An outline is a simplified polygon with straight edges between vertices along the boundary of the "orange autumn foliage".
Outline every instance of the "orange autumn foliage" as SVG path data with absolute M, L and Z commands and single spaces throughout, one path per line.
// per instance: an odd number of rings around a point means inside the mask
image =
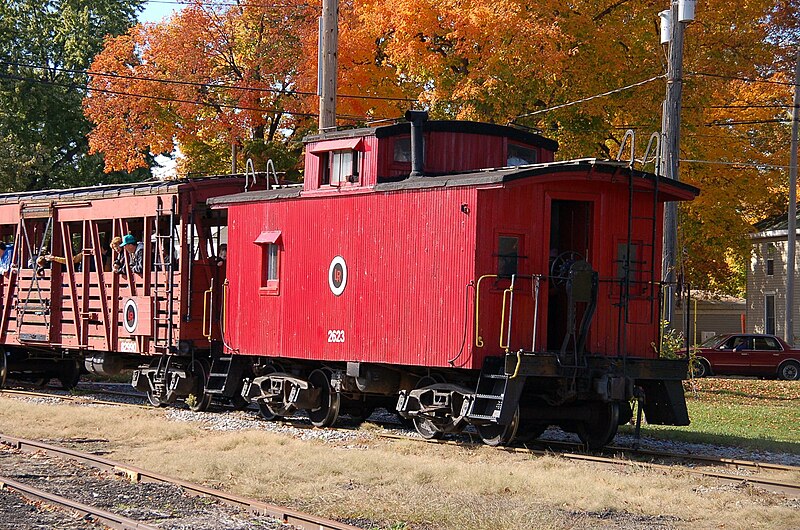
M 433 118 L 483 120 L 535 128 L 560 142 L 559 157 L 615 156 L 626 128 L 637 129 L 640 157 L 648 134 L 660 128 L 664 79 L 607 96 L 539 114 L 530 113 L 663 75 L 667 59 L 658 41 L 657 13 L 669 5 L 663 0 L 576 1 L 472 0 L 340 0 L 338 112 L 341 126 L 397 117 L 411 105 L 429 109 Z M 186 171 L 228 166 L 229 143 L 266 142 L 288 146 L 296 136 L 315 129 L 318 1 L 285 0 L 280 9 L 248 4 L 214 7 L 198 0 L 164 25 L 137 26 L 127 35 L 109 40 L 92 69 L 136 76 L 137 80 L 94 76 L 91 87 L 163 98 L 147 99 L 93 91 L 86 100 L 86 113 L 97 125 L 90 138 L 93 151 L 105 153 L 108 170 L 145 165 L 147 153 L 170 152 L 176 143 L 187 157 Z M 799 0 L 751 0 L 716 4 L 697 3 L 697 20 L 686 29 L 681 178 L 702 188 L 701 197 L 681 210 L 682 267 L 694 285 L 740 293 L 749 246 L 746 236 L 755 221 L 781 211 L 786 200 L 787 172 L 778 168 L 788 162 L 788 130 L 785 105 L 791 102 L 791 86 L 746 82 L 737 77 L 789 81 L 800 19 Z M 145 77 L 186 80 L 213 85 L 204 87 L 154 83 Z M 258 92 L 221 88 L 220 84 L 262 89 Z M 759 167 L 722 165 L 716 162 L 741 162 Z M 184 101 L 205 101 L 202 107 Z M 367 99 L 362 96 L 399 99 Z

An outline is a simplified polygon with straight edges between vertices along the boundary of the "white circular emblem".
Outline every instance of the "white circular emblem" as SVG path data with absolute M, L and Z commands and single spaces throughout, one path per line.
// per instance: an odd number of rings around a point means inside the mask
M 126 331 L 130 333 L 134 333 L 138 325 L 138 308 L 136 303 L 133 299 L 129 299 L 124 303 L 123 314 L 123 325 Z
M 346 286 L 347 280 L 347 267 L 344 258 L 340 256 L 335 256 L 331 262 L 329 269 L 329 286 L 332 292 L 336 297 L 342 294 Z

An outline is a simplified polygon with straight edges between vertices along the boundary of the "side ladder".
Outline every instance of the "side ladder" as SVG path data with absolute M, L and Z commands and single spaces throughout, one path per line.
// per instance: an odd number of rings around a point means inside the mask
M 154 280 L 152 288 L 153 302 L 153 338 L 155 348 L 166 353 L 174 346 L 174 326 L 173 317 L 175 296 L 174 289 L 174 262 L 175 234 L 176 197 L 172 196 L 169 210 L 165 210 L 162 197 L 158 197 L 155 225 L 155 253 L 153 266 L 154 272 Z M 168 212 L 169 222 L 169 234 L 161 233 L 161 218 Z M 161 309 L 161 301 L 166 301 L 166 309 Z M 163 328 L 164 334 L 160 333 Z

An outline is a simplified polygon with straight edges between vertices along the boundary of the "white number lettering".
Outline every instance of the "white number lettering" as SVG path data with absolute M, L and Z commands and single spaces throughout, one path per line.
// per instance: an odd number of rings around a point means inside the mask
M 327 333 L 329 343 L 345 343 L 345 334 L 344 330 L 328 330 Z

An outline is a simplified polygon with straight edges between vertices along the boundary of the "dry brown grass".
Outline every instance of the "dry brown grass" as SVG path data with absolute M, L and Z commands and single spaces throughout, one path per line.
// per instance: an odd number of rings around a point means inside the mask
M 483 448 L 467 448 L 375 439 L 360 449 L 295 439 L 288 436 L 258 431 L 210 432 L 195 424 L 166 421 L 163 411 L 33 404 L 0 396 L 0 432 L 34 439 L 81 437 L 107 438 L 112 458 L 187 479 L 334 518 L 368 519 L 385 528 L 464 529 L 489 530 L 529 528 L 655 528 L 796 529 L 798 525 L 798 504 L 756 490 L 724 488 L 712 480 L 704 480 L 678 472 L 667 474 L 646 469 L 622 468 L 613 471 L 588 463 L 570 463 L 554 457 L 533 457 Z

